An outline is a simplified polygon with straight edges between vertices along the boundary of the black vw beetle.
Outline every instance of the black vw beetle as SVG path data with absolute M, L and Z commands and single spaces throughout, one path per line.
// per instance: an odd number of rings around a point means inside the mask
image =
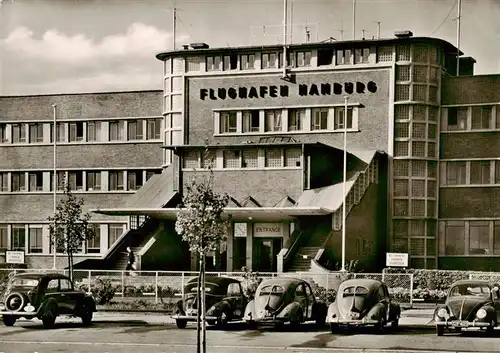
M 216 325 L 221 328 L 225 328 L 229 321 L 237 320 L 241 320 L 247 300 L 243 293 L 241 283 L 235 279 L 226 277 L 206 276 L 205 281 L 206 312 L 205 314 L 206 322 L 210 325 Z M 175 310 L 175 314 L 171 317 L 176 320 L 176 324 L 178 328 L 185 328 L 188 322 L 192 322 L 197 320 L 198 296 L 198 279 L 196 277 L 188 281 L 184 289 L 184 296 L 182 300 L 178 301 Z
M 6 326 L 13 326 L 18 318 L 24 317 L 28 319 L 37 318 L 42 320 L 44 328 L 53 326 L 57 316 L 62 315 L 76 316 L 81 318 L 84 325 L 89 325 L 93 319 L 93 314 L 96 310 L 96 305 L 93 297 L 83 291 L 75 290 L 72 282 L 69 277 L 55 273 L 22 273 L 13 276 L 9 281 L 7 289 L 2 302 L 0 302 L 0 313 Z
M 436 325 L 436 331 L 438 336 L 442 336 L 446 330 L 461 331 L 462 329 L 477 328 L 491 333 L 500 321 L 500 290 L 499 285 L 480 280 L 461 280 L 456 282 L 450 287 L 446 301 L 444 305 L 440 305 L 435 309 L 434 318 Z

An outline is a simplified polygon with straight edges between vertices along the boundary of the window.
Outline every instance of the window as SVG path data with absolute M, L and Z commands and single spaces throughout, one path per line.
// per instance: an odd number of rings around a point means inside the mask
M 73 289 L 71 282 L 67 279 L 62 278 L 58 281 L 60 281 L 60 291 L 72 291 Z
M 15 143 L 19 143 L 26 142 L 26 128 L 25 124 L 13 124 L 12 127 L 12 142 Z
M 410 61 L 410 46 L 408 45 L 397 45 L 396 48 L 396 55 L 397 61 Z
M 394 181 L 394 196 L 399 197 L 404 197 L 408 196 L 408 184 L 409 186 L 408 180 L 404 180 L 396 179 Z
M 30 192 L 37 191 L 43 191 L 43 172 L 30 172 L 29 175 L 29 190 Z
M 289 109 L 288 112 L 288 131 L 299 131 L 303 130 L 303 128 L 306 116 L 306 109 Z
M 493 254 L 496 255 L 500 255 L 500 221 L 494 221 L 494 231 L 493 235 L 494 239 L 493 240 Z
M 394 107 L 395 117 L 396 120 L 409 120 L 410 118 L 410 112 L 409 105 L 405 105 L 399 104 Z
M 470 184 L 490 184 L 490 161 L 470 161 Z
M 317 108 L 312 110 L 311 125 L 311 130 L 323 130 L 327 129 L 328 123 L 328 109 L 326 108 Z
M 34 124 L 29 124 L 29 141 L 30 143 L 43 142 L 43 124 L 41 123 L 36 123 Z
M 228 55 L 223 57 L 223 70 L 225 71 L 229 70 L 233 70 L 237 69 L 237 55 Z
M 489 255 L 489 221 L 469 221 L 469 254 L 474 255 Z
M 354 55 L 355 60 L 355 64 L 363 63 L 367 63 L 369 62 L 369 58 L 370 50 L 369 48 L 357 48 L 359 49 L 355 49 L 355 57 Z
M 69 142 L 76 142 L 83 141 L 83 133 L 84 129 L 83 122 L 73 122 L 69 123 Z
M 94 191 L 101 190 L 101 172 L 97 171 L 90 171 L 86 173 L 87 177 L 87 190 L 90 191 Z
M 409 81 L 410 79 L 410 66 L 408 65 L 397 65 L 396 68 L 396 80 L 399 81 Z
M 188 151 L 184 153 L 183 163 L 183 167 L 186 168 L 199 168 L 199 158 L 200 156 L 199 151 L 193 150 L 192 151 Z
M 57 123 L 56 126 L 56 142 L 65 142 L 66 138 L 64 137 L 66 136 L 65 131 L 65 123 Z M 53 124 L 51 124 L 51 142 L 54 142 L 54 138 L 53 137 L 54 133 L 53 129 Z
M 282 111 L 280 110 L 266 110 L 265 113 L 265 130 L 266 132 L 277 131 L 281 131 L 282 129 Z
M 124 228 L 122 224 L 109 224 L 108 227 L 108 246 L 111 247 L 117 240 L 120 237 L 124 230 Z
M 415 45 L 414 48 L 414 61 L 417 62 L 426 63 L 428 62 L 429 54 L 428 46 L 426 45 Z
M 472 107 L 472 114 L 471 119 L 472 124 L 471 129 L 489 129 L 490 125 L 490 122 L 492 114 L 492 107 L 490 106 L 476 106 Z
M 25 172 L 12 172 L 11 175 L 12 182 L 11 183 L 12 191 L 14 192 L 18 192 L 27 191 L 26 188 Z
M 57 172 L 57 190 L 60 191 L 64 190 L 66 176 L 66 172 L 62 171 L 58 171 L 60 172 Z M 50 176 L 51 180 L 50 191 L 51 191 L 55 190 L 53 188 L 54 180 L 53 173 L 52 171 Z
M 413 68 L 413 81 L 416 82 L 423 82 L 421 83 L 427 82 L 427 74 L 428 66 L 418 65 L 414 65 Z
M 110 171 L 109 174 L 109 190 L 113 191 L 120 190 L 124 190 L 124 186 L 123 171 Z
M 0 124 L 0 143 L 4 143 L 8 142 L 7 135 L 7 125 L 5 124 Z
M 15 224 L 17 225 L 12 225 L 11 242 L 11 250 L 14 250 L 25 251 L 25 240 L 26 236 L 25 231 L 25 225 L 19 224 Z
M 345 108 L 343 107 L 335 108 L 335 113 L 334 130 L 342 130 L 346 127 L 344 127 L 344 122 L 346 118 L 345 115 Z M 352 129 L 353 125 L 353 109 L 352 107 L 348 107 L 347 112 L 347 125 L 346 129 Z
M 0 191 L 3 192 L 9 192 L 8 181 L 9 176 L 7 172 L 0 172 Z
M 57 292 L 59 289 L 59 280 L 57 279 L 51 279 L 48 283 L 46 289 L 47 292 Z
M 225 112 L 220 112 L 220 133 L 235 133 L 237 130 L 237 115 L 235 111 L 223 111 Z
M 210 166 L 213 168 L 215 166 L 216 162 L 216 154 L 214 150 L 210 150 L 207 152 L 204 151 L 202 155 L 202 168 L 207 168 Z
M 404 156 L 408 156 L 409 142 L 405 141 L 395 141 L 394 146 L 394 150 L 395 156 L 399 157 Z
M 453 130 L 466 130 L 467 122 L 467 115 L 468 109 L 466 108 L 461 108 L 451 107 L 453 108 L 448 108 L 448 130 L 452 131 Z
M 143 184 L 143 171 L 141 170 L 129 170 L 127 173 L 127 184 L 128 190 L 138 190 Z
M 265 152 L 265 167 L 282 167 L 282 165 L 281 150 L 277 149 L 266 149 Z
M 446 162 L 446 185 L 466 185 L 466 162 Z
M 43 251 L 43 244 L 42 227 L 31 227 L 30 225 L 29 232 L 29 253 L 42 253 Z
M 412 137 L 415 138 L 421 139 L 425 139 L 426 135 L 426 123 L 422 123 L 414 122 L 412 124 Z
M 258 154 L 257 150 L 243 150 L 242 153 L 242 167 L 245 168 L 257 168 L 258 166 Z
M 445 255 L 464 255 L 465 251 L 464 242 L 465 244 L 465 223 L 462 221 L 447 221 L 445 225 Z
M 221 69 L 221 56 L 207 56 L 206 59 L 206 71 L 220 71 Z
M 110 121 L 109 124 L 109 140 L 112 141 L 119 141 L 124 139 L 124 121 Z
M 254 54 L 244 54 L 240 56 L 240 68 L 243 70 L 250 69 L 254 69 Z
M 300 167 L 301 155 L 301 149 L 297 148 L 292 148 L 288 149 L 285 149 L 284 153 L 285 155 L 284 162 L 285 160 L 285 166 L 288 167 Z
M 100 227 L 97 225 L 98 226 L 94 227 L 95 232 L 95 236 L 91 239 L 87 240 L 87 253 L 100 253 L 100 241 L 101 237 L 100 232 Z
M 345 65 L 350 64 L 351 53 L 351 49 L 345 49 L 343 50 L 337 50 L 336 53 L 336 64 L 339 65 Z
M 262 53 L 261 58 L 261 67 L 262 69 L 269 68 L 276 68 L 277 65 L 276 64 L 277 54 L 275 53 Z
M 153 175 L 157 174 L 161 174 L 162 172 L 161 168 L 156 170 L 147 170 L 146 173 L 146 181 L 148 181 Z
M 70 171 L 68 174 L 68 179 L 71 190 L 74 190 L 79 191 L 83 190 L 83 172 L 81 171 Z
M 377 62 L 388 62 L 392 61 L 393 54 L 393 50 L 392 46 L 386 46 L 384 47 L 378 47 L 377 50 Z
M 162 119 L 160 118 L 156 118 L 154 119 L 148 119 L 147 122 L 147 139 L 149 140 L 156 139 L 160 139 L 161 137 L 161 127 Z
M 87 123 L 87 141 L 101 141 L 101 122 L 97 121 L 92 121 Z
M 239 168 L 240 166 L 240 151 L 238 150 L 225 150 L 227 151 L 223 151 L 223 164 L 224 168 Z
M 128 140 L 141 140 L 144 138 L 143 129 L 143 120 L 131 120 L 133 121 L 128 121 Z
M 311 65 L 311 61 L 312 53 L 311 51 L 306 51 L 302 52 L 297 52 L 296 55 L 296 66 L 299 67 L 306 67 Z
M 410 85 L 408 84 L 396 84 L 395 99 L 395 101 L 406 101 L 410 99 Z
M 186 64 L 187 72 L 199 72 L 200 70 L 200 57 L 189 57 L 187 58 L 186 59 Z
M 259 110 L 250 110 L 246 111 L 243 111 L 242 115 L 243 121 L 243 132 L 258 132 L 260 123 Z
M 8 226 L 6 225 L 0 225 L 0 250 L 4 251 L 8 249 Z
M 331 65 L 333 61 L 334 50 L 331 48 L 326 48 L 324 49 L 318 49 L 317 54 L 317 65 L 320 66 Z

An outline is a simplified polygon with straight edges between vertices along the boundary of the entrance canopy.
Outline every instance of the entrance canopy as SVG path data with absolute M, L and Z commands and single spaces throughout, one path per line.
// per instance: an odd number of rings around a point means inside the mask
M 334 210 L 321 207 L 227 207 L 223 210 L 226 217 L 230 215 L 234 221 L 246 221 L 254 219 L 259 220 L 271 220 L 275 221 L 286 220 L 292 220 L 300 216 L 318 216 L 332 214 Z M 182 208 L 144 208 L 126 207 L 124 208 L 100 209 L 92 209 L 89 211 L 100 214 L 119 216 L 143 215 L 158 219 L 173 220 L 177 219 L 177 214 Z

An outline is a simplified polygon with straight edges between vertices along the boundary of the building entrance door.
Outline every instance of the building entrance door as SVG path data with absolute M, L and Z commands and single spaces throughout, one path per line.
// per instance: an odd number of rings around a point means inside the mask
M 256 238 L 254 241 L 254 262 L 253 270 L 263 272 L 277 272 L 277 256 L 282 247 L 282 238 Z

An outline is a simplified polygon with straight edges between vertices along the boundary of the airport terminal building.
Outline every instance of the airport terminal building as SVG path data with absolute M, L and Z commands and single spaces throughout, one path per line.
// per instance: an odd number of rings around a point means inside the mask
M 206 175 L 208 159 L 214 159 L 214 188 L 232 197 L 225 213 L 233 215 L 227 242 L 207 259 L 207 268 L 232 271 L 245 266 L 257 271 L 319 271 L 336 268 L 341 258 L 342 208 L 346 207 L 346 260 L 358 260 L 358 267 L 368 273 L 385 267 L 385 252 L 408 253 L 410 268 L 500 270 L 500 131 L 500 75 L 473 75 L 475 59 L 461 56 L 457 73 L 457 48 L 441 39 L 412 36 L 411 32 L 403 32 L 391 39 L 336 41 L 288 45 L 212 48 L 202 42 L 156 56 L 164 63 L 163 91 L 156 91 L 10 97 L 0 97 L 0 260 L 6 250 L 24 250 L 28 266 L 50 267 L 52 259 L 46 218 L 53 213 L 52 104 L 56 104 L 57 132 L 57 175 L 66 177 L 77 194 L 85 198 L 86 208 L 93 211 L 92 222 L 99 223 L 99 237 L 82 247 L 78 266 L 85 268 L 125 268 L 122 251 L 129 245 L 137 251 L 141 269 L 183 270 L 196 268 L 196 262 L 174 229 L 177 208 L 188 180 Z M 344 185 L 344 162 L 347 177 Z

